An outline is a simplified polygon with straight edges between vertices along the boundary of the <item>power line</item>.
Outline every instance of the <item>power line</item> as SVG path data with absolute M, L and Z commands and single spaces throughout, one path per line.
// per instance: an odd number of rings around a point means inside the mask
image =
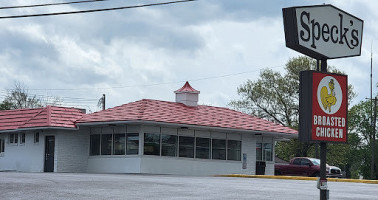
M 89 13 L 95 12 L 108 11 L 125 9 L 136 8 L 147 7 L 163 5 L 173 4 L 189 2 L 194 1 L 198 1 L 196 0 L 182 0 L 178 1 L 175 1 L 158 3 L 150 4 L 139 5 L 131 6 L 118 7 L 101 9 L 84 10 L 76 11 L 65 12 L 49 13 L 38 14 L 22 15 L 4 16 L 0 17 L 0 19 L 20 18 L 35 17 L 45 16 L 62 15 L 74 14 Z
M 119 89 L 137 87 L 146 87 L 162 85 L 174 84 L 179 83 L 183 83 L 187 81 L 191 81 L 192 82 L 196 81 L 200 81 L 212 79 L 222 78 L 252 73 L 254 73 L 259 71 L 263 68 L 259 68 L 259 69 L 241 72 L 216 76 L 212 76 L 201 78 L 184 80 L 167 82 L 154 83 L 150 84 L 130 85 L 126 85 L 109 87 L 105 87 L 101 88 L 97 87 L 89 88 L 53 88 L 49 89 L 45 88 L 41 88 L 27 89 L 30 90 L 39 91 L 43 90 L 54 91 L 71 91 L 84 90 L 88 90 L 95 89 L 100 90 Z M 285 65 L 280 65 L 276 66 L 270 67 L 268 69 L 280 68 L 284 66 Z
M 86 0 L 84 1 L 74 1 L 70 2 L 56 3 L 40 4 L 27 5 L 19 6 L 12 6 L 0 7 L 0 9 L 10 9 L 23 8 L 40 7 L 49 6 L 62 5 L 75 4 L 86 3 L 95 2 L 106 1 L 110 1 L 108 0 Z

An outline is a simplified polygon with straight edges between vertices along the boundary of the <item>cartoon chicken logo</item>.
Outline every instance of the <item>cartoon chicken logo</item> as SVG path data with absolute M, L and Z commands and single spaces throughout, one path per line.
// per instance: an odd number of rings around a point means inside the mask
M 336 104 L 337 100 L 334 89 L 335 89 L 334 83 L 334 79 L 331 79 L 328 84 L 330 91 L 331 92 L 328 92 L 328 88 L 325 86 L 322 87 L 320 92 L 320 96 L 322 104 L 324 108 L 325 109 L 329 111 L 330 114 L 331 110 L 331 107 Z
M 327 77 L 322 78 L 318 86 L 317 93 L 317 98 L 319 105 L 324 112 L 328 114 L 333 114 L 337 112 L 340 108 L 342 101 L 342 97 L 343 93 L 341 89 L 341 87 L 339 83 L 334 77 L 330 76 L 325 76 Z

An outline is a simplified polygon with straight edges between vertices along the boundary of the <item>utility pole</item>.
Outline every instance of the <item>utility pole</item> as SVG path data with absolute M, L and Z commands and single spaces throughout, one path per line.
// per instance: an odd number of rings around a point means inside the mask
M 376 124 L 377 112 L 376 108 L 377 104 L 377 97 L 375 97 L 374 100 L 374 111 L 373 126 L 372 143 L 372 154 L 371 171 L 371 178 L 372 180 L 376 179 L 375 170 L 375 144 L 376 136 L 375 138 L 376 130 Z
M 103 95 L 99 100 L 97 106 L 102 108 L 102 110 L 105 110 L 105 94 L 103 94 Z
M 102 101 L 102 110 L 105 110 L 105 94 L 103 94 Z
M 372 74 L 373 68 L 372 60 L 373 58 L 372 47 L 373 41 L 371 44 L 371 72 L 370 76 L 371 80 L 370 79 L 371 85 L 370 97 L 371 103 L 371 120 L 372 132 L 370 138 L 372 155 L 371 153 L 371 166 L 370 179 L 372 179 L 372 180 L 376 178 L 375 175 L 375 144 L 376 124 L 376 120 L 377 110 L 376 112 L 377 97 L 375 97 L 373 100 L 372 96 L 372 91 L 373 83 L 372 78 L 373 78 Z M 373 101 L 374 99 L 374 118 L 373 115 Z

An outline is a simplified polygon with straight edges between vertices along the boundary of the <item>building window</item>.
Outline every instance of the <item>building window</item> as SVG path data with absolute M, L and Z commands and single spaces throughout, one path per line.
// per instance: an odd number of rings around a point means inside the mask
M 35 132 L 34 135 L 34 143 L 39 143 L 39 132 Z
M 0 139 L 0 154 L 4 152 L 5 146 L 5 144 L 4 139 Z
M 264 143 L 263 146 L 263 157 L 265 161 L 271 161 L 273 160 L 272 155 L 273 151 L 273 147 L 272 143 Z
M 132 133 L 128 134 L 94 134 L 90 135 L 90 154 L 91 156 L 100 155 L 137 155 L 139 151 L 139 134 L 137 133 Z
M 160 155 L 160 134 L 149 133 L 145 133 L 144 136 L 144 155 Z
M 164 135 L 163 133 L 162 138 L 162 153 L 161 151 L 162 156 L 170 156 L 175 157 L 177 154 L 177 136 L 173 135 Z
M 226 140 L 220 139 L 213 139 L 212 142 L 212 159 L 226 160 Z
M 241 161 L 241 141 L 233 140 L 228 140 L 227 143 L 227 160 L 230 160 Z
M 262 143 L 256 143 L 256 160 L 258 161 L 262 161 L 263 160 L 262 157 Z
M 102 135 L 98 134 L 93 134 L 95 135 L 90 135 L 90 155 L 100 155 L 100 146 L 101 142 L 100 137 Z
M 139 149 L 139 134 L 137 133 L 128 133 L 127 136 L 126 154 L 129 155 L 138 155 Z
M 112 134 L 102 134 L 101 137 L 101 155 L 111 155 L 112 151 Z
M 183 157 L 194 158 L 194 137 L 180 136 L 179 139 L 179 157 Z
M 196 140 L 196 158 L 207 159 L 211 158 L 210 157 L 210 139 L 208 138 L 201 138 L 197 137 Z
M 20 144 L 25 144 L 25 133 L 21 133 L 20 136 Z
M 18 134 L 16 133 L 13 133 L 9 134 L 9 143 L 12 144 L 17 144 L 18 142 Z
M 117 155 L 125 155 L 126 139 L 125 134 L 114 134 L 114 141 L 113 139 L 114 143 L 113 145 L 114 147 L 114 153 L 112 154 Z
M 273 161 L 273 147 L 272 143 L 256 143 L 256 160 L 261 161 Z

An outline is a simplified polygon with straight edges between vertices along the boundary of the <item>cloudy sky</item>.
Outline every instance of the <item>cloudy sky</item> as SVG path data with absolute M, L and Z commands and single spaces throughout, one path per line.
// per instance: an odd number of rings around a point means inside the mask
M 319 4 L 320 1 L 278 0 L 199 0 L 194 2 L 95 13 L 11 19 L 0 19 L 0 101 L 6 96 L 8 90 L 14 88 L 15 83 L 19 82 L 28 88 L 28 93 L 47 100 L 56 97 L 60 98 L 62 105 L 85 108 L 93 112 L 98 111 L 97 103 L 102 94 L 106 94 L 106 108 L 112 107 L 142 99 L 155 99 L 174 102 L 174 90 L 179 89 L 187 80 L 196 89 L 201 91 L 199 103 L 209 105 L 226 107 L 231 100 L 238 99 L 237 87 L 249 80 L 256 80 L 261 70 L 267 68 L 282 72 L 288 59 L 301 55 L 285 47 L 282 13 L 282 8 L 287 7 Z M 350 82 L 358 94 L 355 103 L 370 96 L 370 50 L 373 46 L 373 69 L 373 83 L 378 82 L 378 23 L 378 2 L 374 0 L 328 0 L 320 3 L 332 4 L 364 20 L 363 50 L 361 57 L 356 57 L 331 60 L 327 64 L 335 66 L 347 73 Z M 70 11 L 138 5 L 169 1 L 137 0 L 110 0 L 102 2 L 34 8 L 10 9 L 0 9 L 0 16 L 19 15 Z M 8 6 L 63 2 L 55 0 L 2 0 L 0 6 Z M 378 90 L 374 86 L 374 94 Z

